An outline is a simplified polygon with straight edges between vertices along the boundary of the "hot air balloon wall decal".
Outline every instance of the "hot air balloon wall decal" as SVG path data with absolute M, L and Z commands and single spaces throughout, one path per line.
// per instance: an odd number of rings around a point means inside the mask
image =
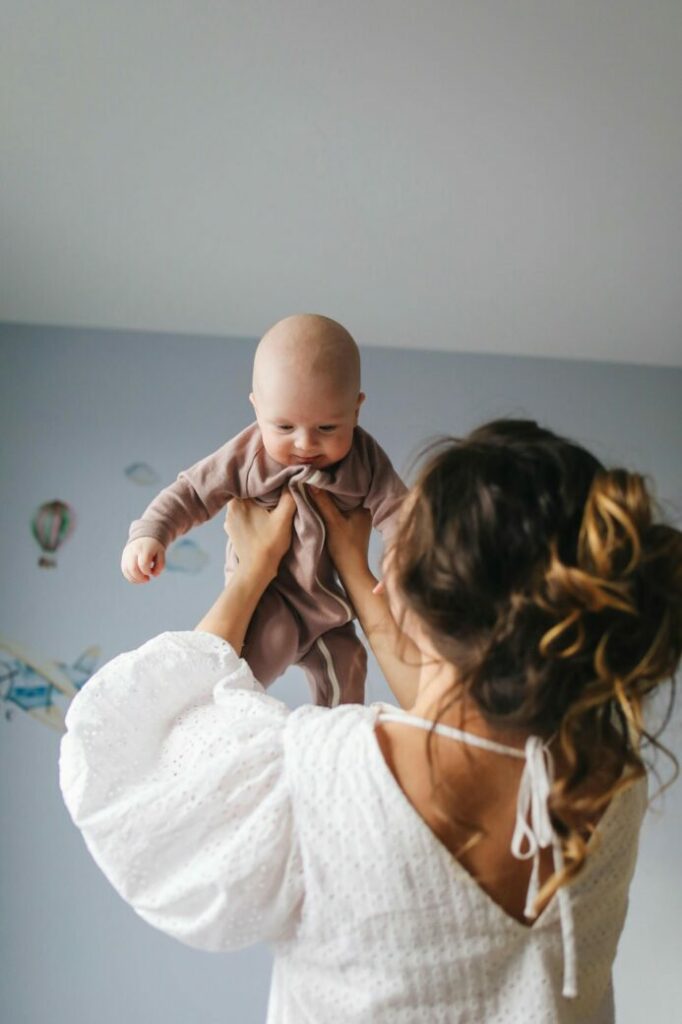
M 42 504 L 36 511 L 31 522 L 32 533 L 42 552 L 38 561 L 39 566 L 45 568 L 57 567 L 56 552 L 73 532 L 76 520 L 74 510 L 66 503 L 59 500 L 53 500 Z

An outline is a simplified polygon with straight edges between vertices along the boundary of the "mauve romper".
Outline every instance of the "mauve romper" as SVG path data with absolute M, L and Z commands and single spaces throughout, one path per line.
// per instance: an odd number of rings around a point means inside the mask
M 363 428 L 355 427 L 352 447 L 343 460 L 322 470 L 307 466 L 283 466 L 267 455 L 257 423 L 252 424 L 222 447 L 180 474 L 175 483 L 164 489 L 130 527 L 128 541 L 149 536 L 168 546 L 175 538 L 213 517 L 234 497 L 252 499 L 267 507 L 276 506 L 283 486 L 290 489 L 296 503 L 291 547 L 281 562 L 278 575 L 264 593 L 249 626 L 242 655 L 261 684 L 267 687 L 293 663 L 302 666 L 308 679 L 314 703 L 330 707 L 343 703 L 363 703 L 367 656 L 353 626 L 354 611 L 338 580 L 325 544 L 325 527 L 305 490 L 308 483 L 330 492 L 339 508 L 346 511 L 362 506 L 370 510 L 373 524 L 387 540 L 406 489 L 380 445 Z M 225 568 L 226 581 L 237 563 L 236 557 L 228 539 Z

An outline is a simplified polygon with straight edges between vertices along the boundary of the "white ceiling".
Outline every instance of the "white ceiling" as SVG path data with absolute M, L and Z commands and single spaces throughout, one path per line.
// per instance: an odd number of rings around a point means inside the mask
M 2 169 L 0 240 L 0 320 L 255 336 L 284 314 L 301 310 L 320 311 L 344 321 L 361 343 L 682 365 L 682 3 L 678 0 L 467 0 L 0 0 L 0 94 Z

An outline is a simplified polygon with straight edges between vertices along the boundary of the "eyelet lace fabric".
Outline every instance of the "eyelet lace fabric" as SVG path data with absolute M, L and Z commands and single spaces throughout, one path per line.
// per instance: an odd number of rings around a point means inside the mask
M 598 842 L 570 892 L 577 963 L 577 998 L 562 997 L 563 945 L 556 898 L 530 928 L 507 916 L 443 847 L 398 787 L 378 748 L 373 727 L 383 706 L 347 705 L 331 710 L 309 706 L 294 711 L 267 695 L 229 645 L 207 632 L 166 633 L 108 663 L 83 687 L 70 706 L 60 753 L 60 782 L 66 805 L 92 856 L 115 889 L 147 923 L 194 947 L 222 952 L 265 940 L 276 952 L 268 1024 L 365 1024 L 470 1024 L 610 1024 L 613 1020 L 611 967 L 624 919 L 646 794 L 643 783 L 615 798 L 599 825 Z
M 87 683 L 69 707 L 60 758 L 60 784 L 74 823 L 81 829 L 90 852 L 112 885 L 145 921 L 191 946 L 209 950 L 226 950 L 286 935 L 303 895 L 302 875 L 283 763 L 283 727 L 289 714 L 283 704 L 267 696 L 228 644 L 207 633 L 167 633 L 111 661 Z

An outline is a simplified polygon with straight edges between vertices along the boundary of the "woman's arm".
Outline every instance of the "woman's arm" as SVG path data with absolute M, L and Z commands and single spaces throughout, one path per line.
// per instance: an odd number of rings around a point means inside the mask
M 231 577 L 228 584 L 194 630 L 212 633 L 227 641 L 237 654 L 241 653 L 250 620 L 263 593 L 276 574 L 265 565 L 248 569 L 239 565 Z
M 359 509 L 344 516 L 326 492 L 310 487 L 311 492 L 327 529 L 327 547 L 356 613 L 357 617 L 389 686 L 402 708 L 412 707 L 416 699 L 422 659 L 420 650 L 399 628 L 391 612 L 387 598 L 377 580 L 370 571 L 367 559 L 368 544 L 371 531 L 371 515 L 366 509 Z
M 234 499 L 229 503 L 225 528 L 229 535 L 239 562 L 226 588 L 194 629 L 215 634 L 228 642 L 239 655 L 242 649 L 247 629 L 254 611 L 264 591 L 277 574 L 279 563 L 291 544 L 291 528 L 295 507 L 293 496 L 287 489 L 282 495 L 276 508 L 270 512 L 248 500 Z

